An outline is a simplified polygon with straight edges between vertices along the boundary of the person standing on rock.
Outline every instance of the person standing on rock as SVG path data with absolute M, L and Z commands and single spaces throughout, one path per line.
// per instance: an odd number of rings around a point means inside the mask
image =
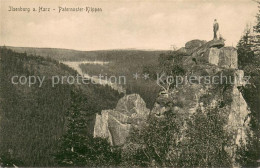
M 213 28 L 214 36 L 214 40 L 218 39 L 217 38 L 217 32 L 219 29 L 219 25 L 216 19 L 214 21 Z

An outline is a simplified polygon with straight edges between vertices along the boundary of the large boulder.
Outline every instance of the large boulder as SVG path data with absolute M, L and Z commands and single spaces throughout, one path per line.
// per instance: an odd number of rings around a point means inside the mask
M 138 127 L 145 122 L 150 112 L 150 110 L 146 108 L 146 105 L 143 99 L 137 94 L 133 94 L 125 96 L 124 97 L 120 99 L 115 109 L 113 110 L 103 110 L 100 115 L 96 114 L 96 120 L 94 128 L 94 137 L 97 137 L 108 138 L 109 142 L 113 145 L 122 145 L 125 143 L 126 139 L 129 135 L 132 128 L 134 127 Z
M 146 118 L 149 113 L 149 111 L 146 107 L 146 104 L 142 98 L 137 94 L 133 94 L 125 96 L 119 100 L 115 109 L 117 111 L 121 112 L 129 117 L 134 118 Z
M 187 53 L 188 53 L 188 48 L 193 48 L 190 50 L 192 57 L 190 58 L 186 58 L 184 63 L 185 65 L 189 64 L 192 65 L 192 63 L 206 64 L 208 63 L 217 66 L 221 68 L 226 68 L 237 69 L 238 67 L 237 51 L 236 48 L 232 47 L 224 47 L 224 40 L 213 40 L 203 44 L 203 42 L 199 42 L 198 40 L 194 40 L 189 42 L 185 44 L 185 48 L 181 49 Z
M 210 48 L 221 48 L 225 46 L 224 40 L 213 40 L 211 41 L 210 41 L 204 44 L 200 47 L 195 50 L 192 54 L 193 57 L 201 56 L 203 54 Z
M 228 68 L 232 68 L 237 69 L 238 67 L 238 59 L 237 50 L 233 47 L 224 47 L 220 49 L 219 61 L 218 65 L 222 67 Z
M 240 142 L 246 143 L 247 133 L 250 129 L 249 125 L 250 117 L 250 111 L 245 100 L 240 92 L 238 88 L 245 85 L 244 76 L 244 72 L 241 70 L 237 70 L 237 50 L 233 47 L 223 47 L 224 43 L 221 41 L 215 41 L 204 44 L 194 52 L 192 57 L 187 57 L 182 63 L 186 73 L 183 77 L 184 83 L 177 85 L 167 93 L 167 96 L 161 94 L 157 99 L 155 105 L 150 114 L 160 118 L 165 117 L 165 113 L 172 111 L 182 114 L 184 119 L 183 129 L 181 127 L 183 137 L 181 139 L 185 141 L 185 136 L 186 122 L 195 114 L 199 111 L 204 113 L 211 109 L 217 109 L 222 118 L 227 119 L 223 122 L 225 131 L 234 137 L 231 138 L 232 144 L 228 149 L 226 149 L 232 158 L 234 166 L 236 166 L 235 161 L 237 146 L 241 145 Z M 192 82 L 187 81 L 191 76 L 196 78 Z M 224 84 L 226 80 L 228 83 Z
M 216 48 L 220 48 L 225 46 L 224 40 L 212 40 L 208 42 L 207 41 L 206 45 L 208 48 L 215 47 Z
M 187 53 L 187 55 L 190 55 L 200 47 L 206 43 L 206 41 L 202 40 L 201 40 L 195 39 L 197 40 L 192 40 L 186 43 L 185 45 L 186 46 L 180 49 L 179 50 L 179 51 Z
M 203 40 L 194 39 L 196 40 L 193 40 L 189 41 L 185 44 L 185 48 L 188 49 L 197 48 L 201 46 L 207 42 Z
M 181 48 L 177 51 L 184 53 L 185 53 L 189 56 L 197 57 L 202 55 L 204 53 L 210 48 L 221 48 L 225 46 L 224 40 L 212 40 L 208 42 L 204 41 L 205 40 L 201 40 L 195 39 L 197 40 L 192 40 L 186 43 L 185 45 L 186 46 Z
M 201 62 L 204 62 L 216 65 L 223 68 L 228 68 L 237 69 L 238 65 L 237 54 L 237 50 L 233 47 L 223 47 L 219 49 L 217 48 L 208 48 L 206 52 L 200 56 L 197 56 L 197 60 Z
M 205 53 L 201 55 L 196 57 L 196 60 L 200 62 L 201 63 L 208 63 L 216 65 L 218 65 L 219 61 L 219 57 L 220 51 L 218 48 L 208 48 L 205 52 Z

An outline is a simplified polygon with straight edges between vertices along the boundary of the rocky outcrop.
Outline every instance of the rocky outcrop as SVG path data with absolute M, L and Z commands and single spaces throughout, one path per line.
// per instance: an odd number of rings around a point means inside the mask
M 186 49 L 194 49 L 200 47 L 206 43 L 206 41 L 197 39 L 193 40 L 192 40 L 186 43 L 185 46 Z
M 228 122 L 226 126 L 230 129 L 232 128 L 232 133 L 240 133 L 233 139 L 237 144 L 242 135 L 245 135 L 246 129 L 248 129 L 248 125 L 249 121 L 248 115 L 250 112 L 246 103 L 242 95 L 238 89 L 238 87 L 243 85 L 246 83 L 243 79 L 243 71 L 239 70 L 231 69 L 227 71 L 217 68 L 219 67 L 212 66 L 211 69 L 205 69 L 205 72 L 201 69 L 194 70 L 194 74 L 199 76 L 203 73 L 208 72 L 207 76 L 214 76 L 223 77 L 223 84 L 215 83 L 217 84 L 211 83 L 206 84 L 203 80 L 197 82 L 180 85 L 168 93 L 167 96 L 163 95 L 159 96 L 151 113 L 159 117 L 163 117 L 164 113 L 165 112 L 172 108 L 176 111 L 187 115 L 187 117 L 195 113 L 200 109 L 213 108 L 218 108 L 228 112 Z M 228 80 L 231 76 L 233 85 L 229 84 L 226 88 L 225 82 L 226 76 Z M 242 133 L 240 132 L 242 129 Z M 243 127 L 243 129 L 240 128 Z
M 184 82 L 176 87 L 168 91 L 168 93 L 159 95 L 153 109 L 150 112 L 146 107 L 145 103 L 140 96 L 135 94 L 126 96 L 119 100 L 117 107 L 113 110 L 104 110 L 101 114 L 96 116 L 96 121 L 94 133 L 94 136 L 108 138 L 111 144 L 116 145 L 121 145 L 125 143 L 128 136 L 131 131 L 131 128 L 140 126 L 142 123 L 146 122 L 148 115 L 154 115 L 158 117 L 164 117 L 164 113 L 172 109 L 176 112 L 185 115 L 187 119 L 199 110 L 204 112 L 208 109 L 216 109 L 221 113 L 222 117 L 226 119 L 224 127 L 226 131 L 230 133 L 233 137 L 233 146 L 228 151 L 233 158 L 240 140 L 245 141 L 246 137 L 246 133 L 249 129 L 250 111 L 242 95 L 239 90 L 240 87 L 245 85 L 244 72 L 237 69 L 237 52 L 235 48 L 231 47 L 224 47 L 224 40 L 214 40 L 206 43 L 206 42 L 198 40 L 187 42 L 185 46 L 178 51 L 181 52 L 185 52 L 187 56 L 184 53 L 182 64 L 185 69 L 186 77 L 194 76 L 197 77 L 192 83 L 188 82 Z M 185 123 L 182 129 L 185 132 Z M 211 79 L 207 83 L 207 78 Z M 212 81 L 214 77 L 217 81 Z M 183 137 L 185 140 L 185 133 Z
M 199 47 L 196 47 L 189 51 L 193 51 L 191 53 L 185 52 L 191 56 L 191 58 L 188 58 L 186 63 L 189 64 L 191 63 L 191 60 L 195 60 L 197 62 L 195 63 L 200 63 L 204 64 L 207 63 L 215 65 L 221 68 L 230 68 L 237 69 L 238 65 L 237 64 L 237 52 L 235 48 L 233 47 L 224 47 L 224 45 L 225 45 L 223 40 L 213 40 L 204 44 Z M 183 50 L 178 50 L 181 52 L 183 52 Z
M 233 47 L 224 47 L 224 41 L 220 40 L 214 40 L 206 43 L 197 48 L 191 53 L 189 57 L 183 57 L 183 64 L 186 72 L 186 76 L 189 78 L 190 76 L 201 77 L 200 79 L 196 79 L 194 83 L 184 83 L 173 89 L 166 95 L 160 95 L 157 99 L 155 106 L 150 113 L 159 117 L 164 117 L 164 113 L 171 108 L 175 111 L 183 114 L 188 118 L 199 110 L 204 111 L 207 109 L 212 109 L 216 108 L 222 112 L 223 118 L 227 119 L 225 126 L 226 131 L 230 133 L 233 137 L 233 146 L 228 151 L 234 160 L 235 157 L 236 145 L 240 145 L 239 141 L 241 140 L 245 142 L 246 136 L 246 132 L 249 131 L 250 111 L 245 100 L 239 90 L 239 87 L 245 85 L 244 74 L 243 70 L 238 70 L 237 59 L 237 50 Z M 207 83 L 204 77 L 208 77 L 211 79 L 216 76 L 218 81 Z
M 150 110 L 146 108 L 146 104 L 140 96 L 136 94 L 133 94 L 125 96 L 124 97 L 120 99 L 115 109 L 111 110 L 103 110 L 100 115 L 96 115 L 96 122 L 94 128 L 94 137 L 98 137 L 107 138 L 112 145 L 116 145 L 116 146 L 124 144 L 132 128 L 140 126 L 143 122 L 145 122 L 150 112 Z
M 192 53 L 192 56 L 196 57 L 197 56 L 202 56 L 200 55 L 204 53 L 210 48 L 220 48 L 225 46 L 223 45 L 225 45 L 223 40 L 213 40 L 211 41 L 210 41 L 206 43 L 197 49 Z
M 238 63 L 237 50 L 233 47 L 224 47 L 220 49 L 219 60 L 218 66 L 226 68 L 230 68 L 237 69 L 238 67 Z
M 243 97 L 240 91 L 235 87 L 233 87 L 232 92 L 232 102 L 230 106 L 230 110 L 227 127 L 229 127 L 229 131 L 232 133 L 234 133 L 233 137 L 234 139 L 234 144 L 240 145 L 239 140 L 241 139 L 244 143 L 247 141 L 245 141 L 247 129 L 249 129 L 249 123 L 250 119 L 249 116 L 250 112 L 246 102 Z
M 199 59 L 197 60 L 202 60 L 205 62 L 216 65 L 220 67 L 227 68 L 231 68 L 235 69 L 238 67 L 237 62 L 237 52 L 235 48 L 233 47 L 224 47 L 219 49 L 217 48 L 210 48 L 200 57 L 196 57 Z
M 186 43 L 185 46 L 186 47 L 181 48 L 181 50 L 179 51 L 186 52 L 188 56 L 189 55 L 190 55 L 200 47 L 203 46 L 206 42 L 206 41 L 195 39 L 197 40 L 192 40 Z

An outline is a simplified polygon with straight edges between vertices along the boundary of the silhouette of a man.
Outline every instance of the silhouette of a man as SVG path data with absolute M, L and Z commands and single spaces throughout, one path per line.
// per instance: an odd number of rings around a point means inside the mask
M 217 32 L 219 29 L 219 25 L 216 19 L 214 21 L 213 28 L 214 36 L 214 40 L 217 39 Z

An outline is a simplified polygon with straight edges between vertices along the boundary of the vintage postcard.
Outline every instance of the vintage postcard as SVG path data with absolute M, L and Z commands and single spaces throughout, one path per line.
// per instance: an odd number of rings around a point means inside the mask
M 48 0 L 0 0 L 0 167 L 260 167 L 260 0 L 254 0 Z

